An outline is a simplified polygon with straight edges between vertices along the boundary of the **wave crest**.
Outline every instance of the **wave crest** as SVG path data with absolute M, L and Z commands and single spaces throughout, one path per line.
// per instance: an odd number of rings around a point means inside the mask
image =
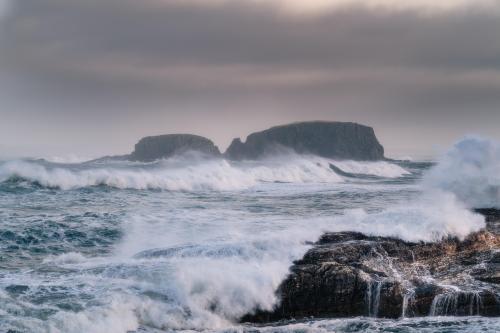
M 407 175 L 407 171 L 397 165 L 386 162 L 376 162 L 332 161 L 318 157 L 296 155 L 251 162 L 232 162 L 222 159 L 202 159 L 186 160 L 182 158 L 176 158 L 151 164 L 123 163 L 64 165 L 49 163 L 42 161 L 11 161 L 0 164 L 0 182 L 16 179 L 25 180 L 45 187 L 58 188 L 65 190 L 102 185 L 122 189 L 159 189 L 175 191 L 228 190 L 238 190 L 250 188 L 260 183 L 339 183 L 346 180 L 331 168 L 332 163 L 347 173 L 364 174 L 392 178 Z

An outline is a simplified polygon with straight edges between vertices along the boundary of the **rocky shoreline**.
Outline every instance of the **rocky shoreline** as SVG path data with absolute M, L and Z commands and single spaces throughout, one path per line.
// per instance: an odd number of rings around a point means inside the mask
M 372 237 L 353 232 L 326 233 L 304 256 L 291 267 L 290 273 L 277 290 L 277 294 L 281 301 L 273 311 L 258 310 L 241 318 L 241 322 L 264 323 L 282 320 L 301 319 L 313 317 L 330 318 L 364 316 L 390 318 L 447 315 L 460 316 L 476 315 L 485 316 L 500 316 L 500 211 L 493 209 L 479 209 L 478 213 L 486 215 L 487 229 L 470 235 L 465 240 L 447 239 L 437 243 L 411 243 L 396 239 L 383 237 Z

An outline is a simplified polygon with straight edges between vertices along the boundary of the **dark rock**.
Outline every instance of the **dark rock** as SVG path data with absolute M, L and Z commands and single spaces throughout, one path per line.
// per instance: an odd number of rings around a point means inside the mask
M 227 149 L 224 155 L 230 159 L 235 160 L 241 160 L 248 159 L 248 154 L 249 156 L 248 150 L 249 150 L 246 145 L 246 144 L 242 142 L 240 138 L 236 138 L 234 139 L 233 139 L 230 145 Z
M 233 160 L 252 159 L 257 159 L 282 149 L 290 149 L 301 154 L 311 154 L 329 158 L 360 160 L 379 160 L 384 159 L 384 149 L 378 141 L 372 128 L 354 123 L 330 122 L 315 121 L 317 122 L 304 122 L 274 127 L 267 130 L 249 135 L 244 143 L 238 138 L 233 141 L 225 153 L 226 157 Z
M 497 219 L 488 218 L 488 229 L 472 234 L 464 240 L 448 239 L 435 243 L 411 243 L 396 239 L 381 237 L 372 237 L 353 232 L 326 233 L 320 239 L 305 255 L 292 266 L 290 274 L 278 288 L 277 293 L 281 301 L 273 311 L 257 311 L 242 318 L 242 322 L 265 322 L 294 319 L 303 319 L 309 317 L 339 317 L 368 316 L 394 318 L 405 316 L 452 315 L 460 316 L 469 315 L 500 316 L 499 254 L 500 244 L 500 237 L 495 228 Z M 498 212 L 489 211 L 490 217 Z
M 491 230 L 496 233 L 500 233 L 500 211 L 499 209 L 491 208 L 482 208 L 480 209 L 475 209 L 476 212 L 481 214 L 485 216 L 486 220 L 489 230 Z
M 219 150 L 211 140 L 200 136 L 188 134 L 170 134 L 165 135 L 146 137 L 140 140 L 135 146 L 135 150 L 129 157 L 130 160 L 143 161 L 153 161 L 159 159 L 166 158 L 189 151 L 199 152 L 209 156 L 219 156 L 220 154 Z
M 9 294 L 13 295 L 17 295 L 22 294 L 28 291 L 29 289 L 29 287 L 25 285 L 20 285 L 14 284 L 16 285 L 10 285 L 4 288 Z

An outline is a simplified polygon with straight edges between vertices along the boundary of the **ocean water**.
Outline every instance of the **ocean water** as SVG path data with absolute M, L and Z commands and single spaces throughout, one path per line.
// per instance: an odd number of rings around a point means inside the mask
M 494 318 L 468 317 L 433 317 L 390 320 L 371 318 L 319 319 L 262 326 L 238 324 L 239 317 L 258 308 L 270 309 L 279 301 L 274 293 L 294 260 L 299 259 L 325 231 L 355 230 L 374 235 L 391 236 L 411 241 L 435 241 L 450 235 L 462 238 L 484 227 L 484 219 L 467 208 L 482 206 L 498 206 L 500 202 L 500 151 L 497 144 L 483 139 L 468 138 L 458 143 L 436 163 L 412 162 L 369 162 L 337 161 L 311 156 L 285 155 L 254 162 L 232 162 L 221 159 L 207 159 L 191 154 L 153 163 L 109 162 L 65 163 L 42 160 L 14 160 L 0 162 L 0 332 L 89 332 L 93 333 L 164 332 L 443 332 L 500 331 L 500 321 Z

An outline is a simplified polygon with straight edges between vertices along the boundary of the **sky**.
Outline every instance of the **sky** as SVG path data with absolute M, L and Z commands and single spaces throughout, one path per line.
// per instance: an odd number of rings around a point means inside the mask
M 95 156 L 130 152 L 135 142 L 143 136 L 170 133 L 191 133 L 210 137 L 223 151 L 234 137 L 244 138 L 252 132 L 275 125 L 308 120 L 351 121 L 373 126 L 389 157 L 432 156 L 466 134 L 475 134 L 500 140 L 500 0 L 239 0 L 0 0 L 0 156 Z

